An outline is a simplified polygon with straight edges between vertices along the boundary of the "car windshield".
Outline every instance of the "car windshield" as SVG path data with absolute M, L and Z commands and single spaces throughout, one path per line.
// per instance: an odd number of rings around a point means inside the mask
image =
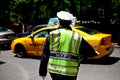
M 3 32 L 10 31 L 10 30 L 6 28 L 0 27 L 0 32 Z
M 31 33 L 36 31 L 37 30 L 44 27 L 47 27 L 47 24 L 40 24 L 42 25 L 38 25 L 32 28 L 31 28 L 29 32 Z
M 96 34 L 100 33 L 99 32 L 92 29 L 86 28 L 76 28 L 83 31 L 91 35 Z
M 39 32 L 35 34 L 34 33 L 34 38 L 47 37 L 48 33 L 47 31 L 43 31 Z

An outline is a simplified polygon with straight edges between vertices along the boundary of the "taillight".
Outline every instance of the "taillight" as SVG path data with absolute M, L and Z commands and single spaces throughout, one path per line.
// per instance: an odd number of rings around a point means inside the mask
M 106 45 L 111 43 L 111 36 L 107 36 L 109 37 L 105 37 L 101 39 L 100 45 Z
M 105 41 L 104 38 L 103 38 L 100 43 L 100 45 L 105 45 Z

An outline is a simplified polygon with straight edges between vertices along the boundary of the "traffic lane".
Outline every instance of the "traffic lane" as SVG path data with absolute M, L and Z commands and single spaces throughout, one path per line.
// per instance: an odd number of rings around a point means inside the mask
M 119 80 L 120 78 L 118 75 L 119 74 L 120 74 L 119 68 L 120 64 L 119 59 L 120 54 L 119 51 L 120 53 L 119 47 L 115 49 L 113 54 L 108 58 L 104 60 L 98 61 L 99 62 L 95 61 L 92 61 L 88 63 L 81 63 L 80 69 L 78 75 L 78 80 Z M 8 63 L 10 60 L 10 62 L 14 62 L 16 65 L 16 63 L 22 66 L 23 69 L 24 67 L 24 71 L 27 73 L 26 77 L 27 75 L 26 79 L 28 76 L 28 79 L 26 80 L 42 80 L 42 79 L 39 75 L 38 70 L 39 72 L 39 66 L 40 60 L 35 58 L 27 57 L 29 58 L 20 58 L 14 57 L 16 56 L 9 51 L 3 51 L 0 53 L 2 53 L 0 57 L 0 59 L 1 57 L 3 62 L 4 60 L 3 64 L 4 62 Z M 46 75 L 46 80 L 51 80 L 51 77 L 49 76 L 49 72 L 47 76 Z M 14 75 L 11 77 L 15 77 Z M 15 72 L 17 73 L 19 72 L 16 72 L 17 70 Z M 9 73 L 8 73 L 8 74 L 12 75 Z
M 78 79 L 79 78 L 82 80 L 119 80 L 120 78 L 120 68 L 119 70 L 120 62 L 120 47 L 116 47 L 113 53 L 113 54 L 110 55 L 110 57 L 98 60 L 87 62 L 85 62 L 81 63 L 81 65 L 79 69 Z
M 7 61 L 7 62 L 0 61 L 0 80 L 28 80 L 28 76 L 25 69 L 20 65 L 12 62 Z
M 8 50 L 5 50 L 5 49 L 1 51 L 0 58 L 0 80 L 43 80 L 42 77 L 39 76 L 39 67 L 40 61 L 39 57 L 35 57 L 19 58 L 15 56 L 16 55 L 10 52 L 12 51 Z M 52 80 L 49 74 L 49 72 L 46 77 L 46 80 Z

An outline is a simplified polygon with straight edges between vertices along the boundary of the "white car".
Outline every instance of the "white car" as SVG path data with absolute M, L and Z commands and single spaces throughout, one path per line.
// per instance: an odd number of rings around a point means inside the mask
M 17 37 L 15 33 L 9 29 L 2 27 L 0 27 L 0 48 L 4 46 L 7 46 L 11 44 L 12 40 L 13 40 Z

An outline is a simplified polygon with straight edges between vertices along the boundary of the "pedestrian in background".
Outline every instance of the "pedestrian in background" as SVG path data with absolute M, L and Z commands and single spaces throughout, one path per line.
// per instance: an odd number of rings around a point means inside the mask
M 39 75 L 43 77 L 44 78 L 46 76 L 47 72 L 47 67 L 48 65 L 48 69 L 51 76 L 52 80 L 77 80 L 77 75 L 79 70 L 80 62 L 83 56 L 86 57 L 86 58 L 95 56 L 96 54 L 92 47 L 85 41 L 81 35 L 73 31 L 72 30 L 70 26 L 71 24 L 71 22 L 74 17 L 71 13 L 65 11 L 61 11 L 57 13 L 57 17 L 58 17 L 60 23 L 60 27 L 58 29 L 51 31 L 47 38 L 46 37 L 46 42 L 44 46 L 43 53 L 41 57 L 41 60 L 39 70 Z

